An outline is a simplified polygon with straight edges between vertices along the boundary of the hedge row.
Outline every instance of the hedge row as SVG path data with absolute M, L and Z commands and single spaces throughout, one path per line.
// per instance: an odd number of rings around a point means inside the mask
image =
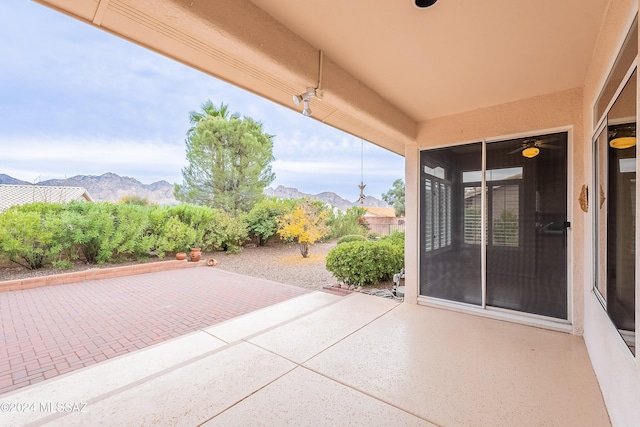
M 192 247 L 200 247 L 206 251 L 222 249 L 233 251 L 239 251 L 248 234 L 246 224 L 222 212 L 210 208 L 192 205 L 164 206 L 141 206 L 130 204 L 88 203 L 75 202 L 67 204 L 49 204 L 39 203 L 14 207 L 0 214 L 0 256 L 30 269 L 36 269 L 50 264 L 59 265 L 81 258 L 87 262 L 100 264 L 128 260 L 142 260 L 154 253 L 161 259 L 168 253 L 186 251 Z
M 378 241 L 351 241 L 340 244 L 331 250 L 327 256 L 326 267 L 337 279 L 349 285 L 364 286 L 377 284 L 382 281 L 391 280 L 394 274 L 399 272 L 404 264 L 404 233 L 394 233 L 390 236 L 385 237 Z

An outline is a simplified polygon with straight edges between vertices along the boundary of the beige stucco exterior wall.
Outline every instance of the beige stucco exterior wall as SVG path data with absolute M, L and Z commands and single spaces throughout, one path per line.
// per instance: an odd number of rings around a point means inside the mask
M 592 217 L 585 214 L 584 245 L 585 260 L 584 265 L 584 339 L 609 412 L 612 424 L 623 426 L 640 425 L 640 368 L 636 359 L 630 352 L 592 290 L 593 277 L 592 266 Z M 584 102 L 583 106 L 585 143 L 589 145 L 595 123 L 592 115 L 593 105 L 602 88 L 625 37 L 638 10 L 638 3 L 634 0 L 617 0 L 611 2 L 594 52 L 584 85 Z M 590 150 L 584 150 L 582 162 L 585 176 L 591 176 L 592 156 Z M 639 325 L 639 295 L 638 276 L 636 273 L 636 332 Z M 637 248 L 638 244 L 638 232 L 636 228 L 636 270 L 638 270 Z
M 584 217 L 576 214 L 579 212 L 578 198 L 582 184 L 586 182 L 583 165 L 584 135 L 582 117 L 583 98 L 581 88 L 576 88 L 571 90 L 522 100 L 515 102 L 481 109 L 460 114 L 431 120 L 419 125 L 417 145 L 408 148 L 405 157 L 407 161 L 407 194 L 419 194 L 417 183 L 414 192 L 410 192 L 409 185 L 410 174 L 418 174 L 418 164 L 419 150 L 468 142 L 496 139 L 525 134 L 535 134 L 552 129 L 569 131 L 569 193 L 568 219 L 572 224 L 570 232 L 571 241 L 569 283 L 571 284 L 572 302 L 571 314 L 574 334 L 582 333 L 583 319 L 584 275 L 582 266 L 584 261 L 583 253 Z M 417 241 L 416 245 L 406 252 L 413 258 L 418 258 L 419 248 Z M 412 221 L 407 221 L 407 227 L 415 225 L 417 230 L 418 216 Z M 416 277 L 415 290 L 417 296 L 418 288 Z

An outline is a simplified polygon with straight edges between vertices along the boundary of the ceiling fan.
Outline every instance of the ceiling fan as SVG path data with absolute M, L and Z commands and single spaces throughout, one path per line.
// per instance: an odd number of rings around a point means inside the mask
M 562 149 L 555 145 L 549 144 L 557 139 L 553 138 L 530 138 L 524 139 L 520 147 L 508 153 L 509 154 L 521 153 L 523 157 L 530 158 L 536 157 L 540 153 L 540 149 Z

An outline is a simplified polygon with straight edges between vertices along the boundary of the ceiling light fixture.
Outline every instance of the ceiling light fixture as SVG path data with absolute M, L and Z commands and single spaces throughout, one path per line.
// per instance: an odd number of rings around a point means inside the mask
M 531 158 L 535 157 L 539 154 L 540 150 L 540 149 L 534 146 L 530 146 L 532 147 L 525 148 L 522 152 L 522 156 L 527 158 Z
M 429 7 L 433 5 L 438 1 L 436 0 L 415 0 L 415 6 L 419 8 L 425 8 Z

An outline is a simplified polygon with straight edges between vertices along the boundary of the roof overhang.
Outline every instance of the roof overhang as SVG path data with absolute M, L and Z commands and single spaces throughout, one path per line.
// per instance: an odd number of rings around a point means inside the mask
M 412 0 L 400 2 L 353 0 L 324 0 L 320 2 L 285 0 L 37 0 L 44 4 L 285 106 L 296 109 L 290 98 L 321 84 L 325 94 L 322 100 L 312 99 L 313 118 L 358 136 L 400 154 L 404 154 L 405 145 L 416 141 L 418 129 L 431 119 L 537 96 L 582 87 L 607 4 L 601 0 L 545 0 L 534 2 L 514 2 L 510 0 L 491 0 L 487 2 L 440 1 L 430 8 L 422 10 L 415 7 Z M 319 64 L 320 50 L 324 51 L 321 83 Z

